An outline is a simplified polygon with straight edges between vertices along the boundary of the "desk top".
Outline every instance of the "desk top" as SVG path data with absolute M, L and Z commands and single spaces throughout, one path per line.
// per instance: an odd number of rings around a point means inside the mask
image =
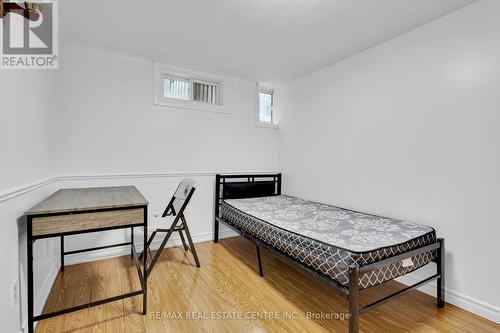
M 59 190 L 24 213 L 27 215 L 36 215 L 52 213 L 64 213 L 80 211 L 84 211 L 98 209 L 105 209 L 126 207 L 148 205 L 147 201 L 135 186 L 121 186 L 117 187 L 78 188 Z

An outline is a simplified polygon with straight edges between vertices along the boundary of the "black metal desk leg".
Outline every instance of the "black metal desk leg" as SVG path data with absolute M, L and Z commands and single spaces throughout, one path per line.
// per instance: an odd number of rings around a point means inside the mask
M 27 217 L 28 221 L 27 226 L 27 289 L 28 307 L 27 305 L 28 321 L 28 333 L 33 333 L 34 327 L 33 329 L 34 322 L 33 320 L 34 316 L 33 285 L 33 251 L 32 228 L 32 217 Z
M 64 260 L 64 236 L 61 236 L 60 239 L 60 244 L 61 260 L 61 265 L 60 269 L 62 273 L 64 270 L 65 265 Z
M 133 258 L 133 252 L 132 248 L 134 245 L 134 227 L 131 227 L 131 250 L 130 248 L 131 255 L 132 260 Z
M 436 264 L 437 262 L 437 274 L 440 274 L 440 278 L 437 279 L 437 304 L 438 308 L 443 308 L 445 305 L 445 264 L 444 239 L 439 237 L 438 242 L 440 243 L 440 247 L 438 251 L 437 258 Z
M 147 311 L 147 278 L 148 274 L 147 267 L 147 257 L 148 235 L 148 222 L 147 224 L 148 216 L 148 208 L 147 205 L 144 209 L 144 221 L 143 244 L 143 277 L 144 281 L 143 300 L 143 315 L 146 315 Z
M 359 333 L 359 271 L 357 267 L 351 267 L 349 271 L 349 311 L 350 315 L 349 322 L 349 333 Z

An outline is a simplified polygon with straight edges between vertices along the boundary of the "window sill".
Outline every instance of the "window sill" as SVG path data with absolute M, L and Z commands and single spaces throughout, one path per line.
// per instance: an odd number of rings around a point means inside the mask
M 278 129 L 278 125 L 276 124 L 264 122 L 257 122 L 256 125 L 258 127 L 273 129 Z
M 172 108 L 191 110 L 198 111 L 210 112 L 227 114 L 229 113 L 223 105 L 219 105 L 209 104 L 193 101 L 187 101 L 171 99 L 160 99 L 154 101 L 154 105 Z

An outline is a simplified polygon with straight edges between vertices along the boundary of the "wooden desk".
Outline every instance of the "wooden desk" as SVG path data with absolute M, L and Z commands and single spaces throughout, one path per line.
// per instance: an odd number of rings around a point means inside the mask
M 143 249 L 147 246 L 147 212 L 148 202 L 136 188 L 132 186 L 124 187 L 111 187 L 63 189 L 56 192 L 26 212 L 27 222 L 27 244 L 28 326 L 29 333 L 33 332 L 34 322 L 75 311 L 142 294 L 143 298 L 143 312 L 145 316 L 147 309 L 147 278 L 146 255 L 143 259 L 143 269 L 141 270 L 140 264 L 134 244 L 134 227 L 144 227 Z M 64 255 L 78 253 L 119 246 L 130 245 L 131 251 L 131 257 L 136 265 L 142 289 L 105 299 L 46 314 L 34 315 L 33 288 L 33 244 L 37 239 L 59 237 L 61 241 L 61 271 L 64 271 Z M 130 242 L 64 252 L 64 236 L 84 233 L 88 233 L 127 228 L 131 228 L 131 238 Z

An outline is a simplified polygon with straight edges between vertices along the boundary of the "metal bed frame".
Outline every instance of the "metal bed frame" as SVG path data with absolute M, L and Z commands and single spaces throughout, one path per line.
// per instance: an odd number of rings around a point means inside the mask
M 396 297 L 437 279 L 437 308 L 443 308 L 445 304 L 444 277 L 445 270 L 444 253 L 444 238 L 438 238 L 434 243 L 393 256 L 364 266 L 358 267 L 353 265 L 349 267 L 349 280 L 348 287 L 343 286 L 325 274 L 306 265 L 285 253 L 263 242 L 259 239 L 224 220 L 219 216 L 220 206 L 224 199 L 235 199 L 281 195 L 281 172 L 271 174 L 262 174 L 216 175 L 215 190 L 214 244 L 219 242 L 219 224 L 223 223 L 236 231 L 249 240 L 256 246 L 257 258 L 260 276 L 263 276 L 263 271 L 261 258 L 260 247 L 263 247 L 294 265 L 298 267 L 331 286 L 341 293 L 345 295 L 349 303 L 349 333 L 359 333 L 359 315 L 364 313 Z M 359 305 L 360 291 L 359 278 L 360 274 L 369 272 L 402 260 L 430 251 L 437 251 L 436 257 L 433 261 L 437 264 L 437 273 L 412 285 L 408 286 L 363 307 Z

